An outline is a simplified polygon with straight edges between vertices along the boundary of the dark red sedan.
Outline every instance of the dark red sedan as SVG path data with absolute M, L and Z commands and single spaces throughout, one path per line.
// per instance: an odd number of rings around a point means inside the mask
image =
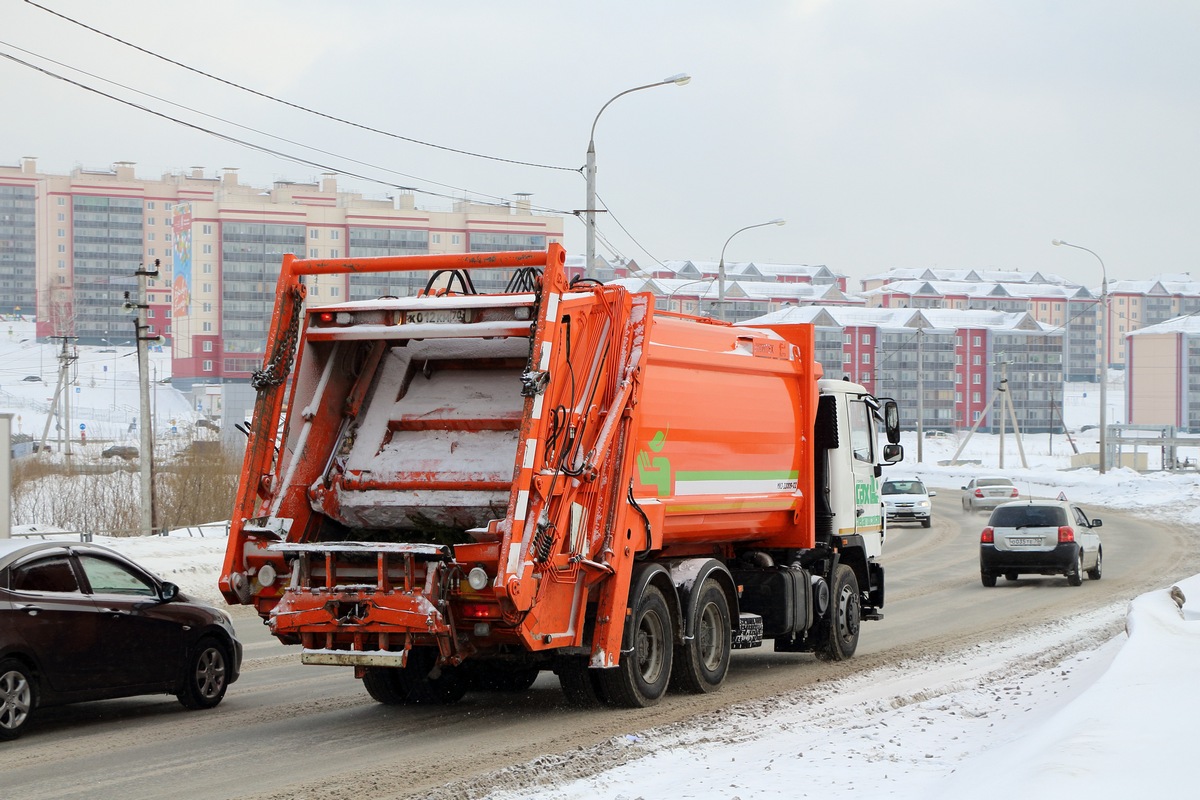
M 40 707 L 83 701 L 159 693 L 173 694 L 190 710 L 216 707 L 239 672 L 243 650 L 226 612 L 186 598 L 175 584 L 165 582 L 113 550 L 89 543 L 0 540 L 0 740 L 17 738 Z

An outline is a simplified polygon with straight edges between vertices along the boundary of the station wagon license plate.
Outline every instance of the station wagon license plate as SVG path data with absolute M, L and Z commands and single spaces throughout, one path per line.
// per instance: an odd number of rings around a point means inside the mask
M 1043 542 L 1041 538 L 1025 537 L 1021 538 L 1009 538 L 1008 543 L 1013 546 L 1032 546 L 1039 545 Z

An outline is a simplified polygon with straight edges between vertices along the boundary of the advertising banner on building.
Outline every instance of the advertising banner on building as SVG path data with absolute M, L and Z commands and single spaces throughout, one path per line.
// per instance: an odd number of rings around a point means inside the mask
M 182 204 L 174 206 L 173 225 L 174 242 L 173 255 L 172 314 L 175 319 L 190 315 L 192 283 L 192 212 L 190 204 Z

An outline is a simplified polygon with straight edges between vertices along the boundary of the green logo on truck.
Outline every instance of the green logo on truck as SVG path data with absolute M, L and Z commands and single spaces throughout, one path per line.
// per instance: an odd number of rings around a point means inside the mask
M 671 490 L 671 467 L 670 460 L 664 456 L 653 456 L 646 450 L 641 450 L 638 454 L 636 461 L 639 481 L 642 485 L 655 487 L 657 495 L 661 497 L 669 497 Z M 651 452 L 658 454 L 665 447 L 666 432 L 658 430 L 647 446 Z

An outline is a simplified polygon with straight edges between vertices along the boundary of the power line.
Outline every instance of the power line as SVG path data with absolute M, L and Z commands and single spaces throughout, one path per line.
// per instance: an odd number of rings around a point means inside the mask
M 229 86 L 265 99 L 317 116 L 374 133 L 415 144 L 467 156 L 511 164 L 558 171 L 581 172 L 582 168 L 574 168 L 530 162 L 487 155 L 415 139 L 355 122 L 294 103 L 220 77 L 167 57 L 103 31 L 30 0 L 25 0 L 26 3 L 61 19 L 150 56 Z
M 195 124 L 116 96 L 28 62 L 6 53 L 0 53 L 0 57 L 4 58 L 43 74 L 114 101 L 183 126 L 250 149 L 300 164 L 353 177 L 397 189 L 406 190 L 457 201 L 458 197 L 413 186 L 395 183 L 280 151 Z M 564 210 L 542 209 L 549 213 L 567 215 L 573 213 Z M 481 205 L 506 206 L 508 203 L 492 203 L 479 201 Z
M 507 202 L 504 198 L 420 177 L 357 159 L 263 131 L 153 94 L 31 51 L 0 39 L 0 44 L 70 70 L 172 106 L 230 125 L 264 136 L 363 166 L 469 194 L 492 198 L 500 205 Z M 551 213 L 563 213 L 553 209 L 531 205 L 531 209 Z M 38 67 L 14 58 L 13 60 L 35 69 Z M 61 77 L 56 74 L 42 69 L 44 74 L 54 77 Z M 82 88 L 90 88 L 83 84 L 74 83 Z M 174 118 L 167 117 L 173 121 L 180 122 Z

